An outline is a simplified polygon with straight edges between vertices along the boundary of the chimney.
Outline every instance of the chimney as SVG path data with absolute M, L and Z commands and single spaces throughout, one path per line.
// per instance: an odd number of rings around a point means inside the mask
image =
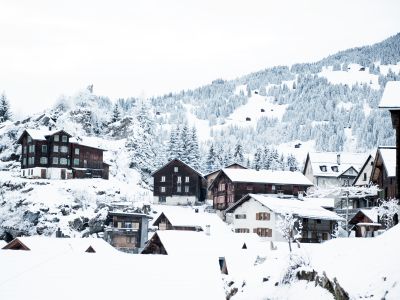
M 205 234 L 208 236 L 210 236 L 210 225 L 206 225 L 205 228 Z
M 51 131 L 52 130 L 52 126 L 50 125 L 49 124 L 48 130 Z
M 337 154 L 337 163 L 339 166 L 341 162 L 340 159 L 340 154 L 341 153 Z

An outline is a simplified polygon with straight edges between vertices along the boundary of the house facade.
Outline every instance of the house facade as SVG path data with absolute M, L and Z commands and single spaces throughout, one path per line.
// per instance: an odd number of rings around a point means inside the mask
M 105 229 L 104 239 L 115 248 L 121 251 L 131 253 L 138 253 L 144 246 L 147 240 L 148 230 L 148 222 L 151 217 L 145 214 L 139 213 L 117 212 L 109 211 L 107 221 L 108 225 Z
M 295 199 L 282 199 L 264 195 L 248 194 L 237 202 L 233 204 L 225 211 L 226 221 L 232 225 L 236 233 L 255 233 L 266 240 L 275 241 L 285 241 L 282 235 L 277 228 L 277 223 L 286 212 L 290 212 L 302 222 L 302 237 L 299 242 L 319 242 L 331 239 L 331 235 L 336 224 L 344 219 L 332 212 L 314 204 Z
M 367 159 L 368 155 L 359 153 L 349 153 L 341 152 L 343 153 L 329 152 L 310 152 L 307 156 L 303 174 L 316 186 L 324 188 L 347 186 L 351 186 L 358 175 L 360 170 Z
M 204 202 L 206 195 L 206 181 L 202 174 L 178 159 L 174 159 L 156 171 L 152 173 L 154 185 L 153 194 L 154 198 L 153 202 L 158 204 L 181 205 L 187 205 Z
M 377 208 L 372 208 L 370 209 L 360 209 L 353 217 L 349 222 L 350 227 L 351 225 L 351 230 L 355 231 L 355 237 L 373 237 L 377 235 L 376 231 L 384 228 L 379 222 L 378 213 Z
M 360 186 L 358 187 L 364 186 L 368 186 L 370 183 L 371 175 L 374 164 L 374 156 L 370 155 L 369 155 L 363 166 L 361 168 L 358 174 L 353 183 L 354 186 Z
M 397 193 L 396 182 L 396 147 L 379 147 L 376 154 L 374 165 L 371 175 L 371 183 L 378 185 L 381 190 L 379 193 L 379 198 L 383 199 L 390 198 L 396 198 Z
M 22 146 L 21 155 L 21 176 L 28 178 L 59 179 L 86 178 L 99 178 L 108 179 L 109 175 L 109 165 L 103 162 L 103 153 L 105 150 L 82 144 L 74 140 L 68 133 L 63 130 L 57 131 L 47 131 L 26 129 L 17 141 Z
M 212 194 L 214 209 L 221 210 L 225 210 L 230 205 L 249 193 L 258 194 L 282 194 L 298 196 L 303 194 L 312 184 L 304 175 L 299 172 L 283 171 L 258 170 L 248 169 L 222 169 L 209 187 Z

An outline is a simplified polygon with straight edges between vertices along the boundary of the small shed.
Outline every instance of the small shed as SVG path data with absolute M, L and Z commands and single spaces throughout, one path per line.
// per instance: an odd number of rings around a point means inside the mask
M 246 117 L 246 121 L 251 121 L 251 118 L 250 117 Z

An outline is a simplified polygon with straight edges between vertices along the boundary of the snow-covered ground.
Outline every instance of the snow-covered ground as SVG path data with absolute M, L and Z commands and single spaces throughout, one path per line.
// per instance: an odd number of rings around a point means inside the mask
M 319 74 L 319 76 L 324 77 L 332 84 L 347 84 L 349 87 L 357 83 L 367 83 L 372 88 L 377 89 L 381 88 L 378 82 L 379 75 L 370 74 L 368 68 L 361 72 L 363 66 L 356 64 L 349 64 L 347 71 L 333 71 L 331 67 L 324 67 L 322 71 Z

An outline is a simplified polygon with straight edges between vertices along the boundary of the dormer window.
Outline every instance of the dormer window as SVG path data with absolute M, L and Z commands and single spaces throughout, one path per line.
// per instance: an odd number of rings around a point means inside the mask
M 321 171 L 323 172 L 327 172 L 327 166 L 325 165 L 321 165 L 320 168 Z
M 338 172 L 338 166 L 332 166 L 331 168 L 333 172 Z
M 178 167 L 174 167 L 174 172 L 177 173 L 179 171 Z

